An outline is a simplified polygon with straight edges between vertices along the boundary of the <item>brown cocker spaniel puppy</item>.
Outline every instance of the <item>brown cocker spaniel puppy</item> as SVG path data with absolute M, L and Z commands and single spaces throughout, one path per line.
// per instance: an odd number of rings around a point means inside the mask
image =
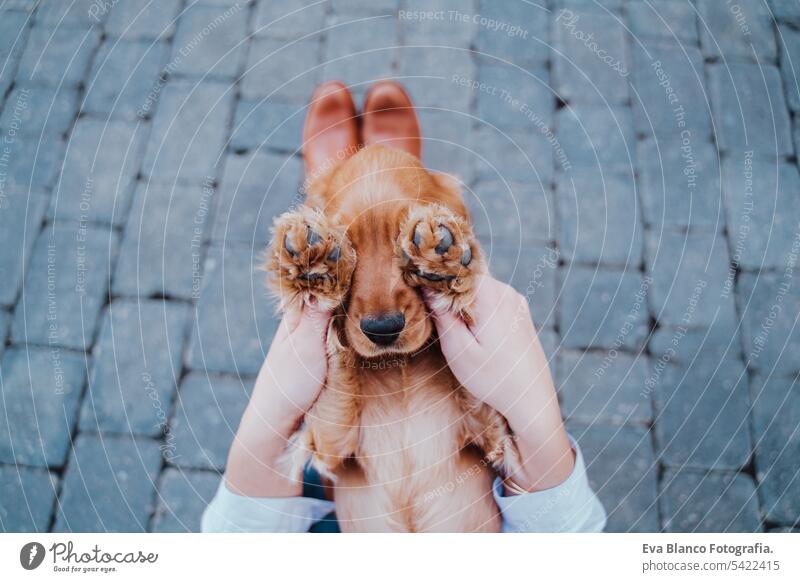
M 342 531 L 498 531 L 502 522 L 491 491 L 495 470 L 507 474 L 520 463 L 505 417 L 470 395 L 456 380 L 442 355 L 423 295 L 437 308 L 459 311 L 467 321 L 478 277 L 486 268 L 484 257 L 471 228 L 459 185 L 453 177 L 427 171 L 416 157 L 400 150 L 371 144 L 310 184 L 306 205 L 276 219 L 267 267 L 271 286 L 284 310 L 295 309 L 311 297 L 335 311 L 328 332 L 328 377 L 319 398 L 306 415 L 304 426 L 293 436 L 289 454 L 294 475 L 299 476 L 306 459 L 334 483 L 337 514 Z

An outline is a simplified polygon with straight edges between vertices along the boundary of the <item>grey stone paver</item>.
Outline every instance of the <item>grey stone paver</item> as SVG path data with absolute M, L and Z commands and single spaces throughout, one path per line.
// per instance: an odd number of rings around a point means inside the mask
M 630 172 L 636 159 L 636 142 L 631 111 L 628 107 L 607 107 L 603 105 L 594 105 L 580 104 L 573 107 L 566 107 L 559 110 L 556 115 L 555 121 L 560 142 L 570 164 L 575 167 L 592 166 L 606 172 L 616 170 Z
M 300 161 L 296 158 L 292 158 L 267 152 L 257 152 L 247 155 L 229 155 L 226 160 L 226 166 L 219 193 L 219 203 L 213 231 L 213 239 L 231 242 L 235 241 L 248 244 L 265 245 L 270 239 L 269 231 L 276 216 L 288 210 L 292 202 L 299 199 L 297 192 L 302 178 Z
M 67 88 L 39 87 L 22 82 L 16 86 L 9 96 L 8 105 L 0 117 L 0 126 L 9 129 L 14 129 L 19 133 L 35 135 L 48 134 L 61 134 L 68 130 L 72 123 L 78 109 L 78 93 L 75 89 Z
M 712 136 L 710 101 L 704 85 L 704 74 L 703 57 L 698 49 L 691 46 L 647 43 L 644 48 L 634 47 L 634 59 L 635 93 L 632 99 L 636 129 L 638 134 L 650 137 L 662 143 L 660 148 L 665 149 L 671 145 L 678 148 L 687 138 L 693 144 L 703 143 Z
M 241 100 L 237 105 L 234 118 L 234 125 L 230 145 L 235 150 L 252 150 L 262 148 L 287 153 L 292 153 L 300 152 L 302 143 L 302 129 L 306 108 L 295 104 L 274 102 L 270 100 L 247 101 Z
M 796 26 L 800 26 L 800 7 L 792 0 L 769 0 L 769 7 L 772 15 L 777 21 L 787 23 Z
M 548 140 L 547 135 L 540 129 L 526 126 L 516 131 L 506 131 L 482 125 L 473 132 L 473 162 L 477 167 L 475 173 L 479 179 L 487 181 L 502 180 L 548 187 L 552 184 L 554 172 L 554 147 Z M 544 132 L 549 130 L 545 127 Z
M 37 4 L 38 4 L 39 0 L 9 0 L 4 3 L 3 7 L 8 11 L 20 11 L 28 13 L 33 11 Z
M 471 3 L 465 3 L 458 0 L 406 0 L 402 6 L 408 15 L 399 19 L 406 45 L 424 45 L 469 46 L 473 39 L 477 36 L 478 26 L 471 18 L 475 13 Z M 415 15 L 421 12 L 433 12 L 435 16 L 431 18 L 421 18 Z
M 471 213 L 474 232 L 483 239 L 515 248 L 522 243 L 543 242 L 555 239 L 557 216 L 552 192 L 533 183 L 521 183 L 514 181 L 496 181 L 478 182 L 474 188 L 464 192 L 468 207 Z
M 58 532 L 140 532 L 146 530 L 149 516 L 153 510 L 152 504 L 160 461 L 159 446 L 157 442 L 149 439 L 134 439 L 128 436 L 88 435 L 78 437 L 65 475 L 54 530 Z
M 631 32 L 637 40 L 654 39 L 672 41 L 676 43 L 698 44 L 698 32 L 694 7 L 679 0 L 667 0 L 656 3 L 634 1 L 627 3 L 627 10 L 629 26 Z
M 717 362 L 724 358 L 731 357 L 738 357 L 741 351 L 741 330 L 737 328 L 739 323 L 726 318 L 719 318 L 707 326 L 695 326 L 689 327 L 681 325 L 672 326 L 660 325 L 655 331 L 648 345 L 650 351 L 654 358 L 661 362 L 660 368 L 669 363 L 676 364 L 688 364 L 695 360 L 698 353 L 703 352 L 703 357 Z
M 207 472 L 177 470 L 170 468 L 164 472 L 159 489 L 159 501 L 154 518 L 154 524 L 153 531 L 162 533 L 171 532 L 199 532 L 202 512 L 212 499 L 219 485 L 220 478 L 218 474 Z
M 113 231 L 95 227 L 82 227 L 75 223 L 45 227 L 35 244 L 29 268 L 22 290 L 26 300 L 17 304 L 12 332 L 12 341 L 60 346 L 77 349 L 87 349 L 93 342 L 97 317 L 105 299 L 109 276 L 109 260 L 116 255 L 117 237 Z
M 522 249 L 483 244 L 483 248 L 489 259 L 490 271 L 495 278 L 512 286 L 519 292 L 525 296 L 528 301 L 533 320 L 538 327 L 552 327 L 556 325 L 556 297 L 558 254 L 555 248 L 540 243 L 536 244 L 527 243 Z
M 735 320 L 733 294 L 730 290 L 729 254 L 723 238 L 712 233 L 702 233 L 670 231 L 657 232 L 651 231 L 645 236 L 648 274 L 653 279 L 650 293 L 652 314 L 660 322 L 670 325 L 699 326 L 708 325 L 717 318 Z
M 144 297 L 157 296 L 190 299 L 199 292 L 203 268 L 204 244 L 207 239 L 216 195 L 214 188 L 208 184 L 201 185 L 172 185 L 140 182 L 137 186 L 121 246 L 111 291 L 116 295 Z
M 699 23 L 701 45 L 705 56 L 723 58 L 728 61 L 739 60 L 774 60 L 776 53 L 776 49 L 771 16 L 768 8 L 765 3 L 758 0 L 741 0 L 734 5 L 712 0 L 700 0 L 697 4 L 700 18 Z
M 550 57 L 549 51 L 550 33 L 549 28 L 550 14 L 543 4 L 516 2 L 506 4 L 485 0 L 479 3 L 480 16 L 509 25 L 496 31 L 487 26 L 480 27 L 475 41 L 477 50 L 480 54 L 480 58 L 489 61 L 508 61 L 523 67 L 543 66 Z
M 240 86 L 242 97 L 248 100 L 254 100 L 268 97 L 273 101 L 304 103 L 309 99 L 319 77 L 320 42 L 317 36 L 304 40 L 290 41 L 268 38 L 256 38 L 251 41 L 245 69 L 245 76 Z M 287 61 L 291 61 L 291 68 L 286 65 Z
M 350 16 L 331 16 L 326 24 L 331 28 L 326 32 L 327 41 L 324 45 L 322 75 L 325 79 L 339 79 L 349 85 L 357 96 L 364 95 L 369 84 L 384 78 L 393 77 L 394 64 L 398 57 L 398 26 L 395 18 L 384 16 L 367 17 L 367 20 Z M 411 39 L 407 39 L 409 44 L 415 44 Z
M 144 39 L 167 38 L 173 33 L 175 26 L 175 20 L 182 3 L 181 0 L 159 0 L 155 2 L 151 0 L 125 0 L 127 1 L 114 3 L 110 8 L 105 27 L 106 32 L 114 37 L 120 37 L 128 39 Z
M 181 385 L 176 404 L 176 411 L 170 427 L 174 440 L 176 456 L 172 463 L 180 467 L 205 469 L 224 470 L 228 452 L 248 400 L 252 383 L 251 379 L 241 380 L 237 378 L 193 373 L 186 377 Z
M 103 121 L 85 118 L 77 122 L 67 146 L 67 150 L 49 214 L 56 219 L 99 222 L 117 225 L 123 225 L 129 206 L 135 178 L 141 163 L 146 126 L 135 122 L 113 121 Z
M 244 40 L 247 33 L 248 10 L 238 3 L 230 7 L 218 6 L 190 5 L 182 15 L 178 24 L 173 45 L 171 60 L 173 73 L 180 76 L 211 78 L 233 78 L 240 69 L 246 47 Z
M 102 23 L 107 15 L 107 10 L 102 10 L 102 6 L 91 0 L 72 0 L 68 2 L 41 2 L 36 13 L 36 22 L 48 27 L 87 29 Z
M 157 437 L 166 429 L 171 403 L 179 377 L 183 343 L 189 314 L 187 306 L 177 302 L 116 300 L 106 309 L 98 343 L 93 355 L 95 361 L 80 420 L 80 429 L 102 432 L 127 433 Z
M 417 107 L 430 107 L 469 112 L 473 98 L 473 93 L 458 82 L 462 79 L 475 79 L 477 69 L 471 51 L 457 47 L 404 47 L 398 51 L 399 64 L 398 69 L 399 74 L 404 80 L 404 85 Z
M 56 497 L 57 478 L 46 470 L 9 466 L 0 466 L 0 531 L 8 533 L 13 532 L 47 532 Z
M 277 0 L 270 2 L 259 2 L 256 8 L 254 33 L 258 36 L 262 36 L 285 40 L 294 40 L 320 33 L 325 24 L 326 4 L 311 0 Z
M 0 445 L 0 463 L 16 463 L 40 467 L 62 467 L 65 461 L 71 444 L 71 431 L 77 411 L 79 401 L 85 382 L 87 364 L 83 357 L 56 350 L 14 347 L 6 351 L 0 364 L 3 381 L 4 414 L 0 418 L 0 434 L 5 435 Z
M 479 83 L 484 83 L 486 88 L 477 92 L 477 116 L 483 122 L 504 130 L 513 130 L 519 128 L 520 124 L 533 117 L 542 120 L 545 126 L 552 127 L 552 118 L 555 101 L 552 91 L 549 86 L 549 74 L 546 68 L 537 68 L 530 71 L 521 70 L 504 64 L 482 63 L 478 72 Z
M 0 211 L 0 248 L 6 250 L 0 256 L 0 270 L 4 274 L 0 281 L 0 305 L 11 307 L 15 304 L 20 289 L 22 285 L 34 242 L 38 236 L 47 201 L 41 194 L 35 194 L 28 198 L 24 192 L 15 192 L 9 198 L 5 208 Z
M 677 142 L 646 139 L 638 142 L 637 152 L 639 163 L 638 188 L 645 222 L 656 230 L 663 228 L 675 229 L 688 227 L 699 232 L 703 230 L 716 231 L 721 229 L 726 222 L 721 191 L 719 153 L 712 143 L 700 140 L 693 140 L 686 144 Z
M 258 372 L 277 325 L 274 314 L 274 301 L 269 298 L 264 287 L 264 274 L 259 269 L 262 255 L 261 248 L 236 247 L 228 246 L 224 251 L 218 247 L 212 247 L 206 260 L 202 291 L 197 305 L 196 318 L 193 328 L 188 366 L 193 370 L 212 372 L 227 372 L 241 374 L 254 374 Z
M 717 359 L 699 352 L 696 359 L 689 364 L 668 365 L 661 370 L 651 368 L 646 391 L 651 385 L 654 399 L 656 443 L 662 462 L 669 466 L 736 470 L 746 464 L 752 448 L 749 437 L 748 416 L 749 412 L 748 379 L 742 363 L 730 357 Z
M 592 6 L 569 4 L 560 9 L 551 20 L 552 39 L 555 50 L 552 55 L 553 65 L 553 87 L 562 100 L 571 103 L 585 102 L 617 105 L 625 102 L 629 99 L 628 82 L 630 67 L 626 55 L 624 24 L 613 16 Z M 592 39 L 595 47 L 602 47 L 603 54 L 591 49 Z
M 577 168 L 572 173 L 559 175 L 556 194 L 559 218 L 558 243 L 565 259 L 581 263 L 602 264 L 621 267 L 639 267 L 642 254 L 642 223 L 633 176 L 625 173 L 602 173 L 591 167 Z
M 17 76 L 18 82 L 52 86 L 77 86 L 83 80 L 91 58 L 99 42 L 100 36 L 96 28 L 78 31 L 63 26 L 54 29 L 34 26 L 32 30 L 25 50 L 21 57 Z
M 22 191 L 47 189 L 53 185 L 60 171 L 65 149 L 65 141 L 58 136 L 47 136 L 16 134 L 12 135 L 11 129 L 3 129 L 2 134 L 5 141 L 3 157 L 9 161 L 4 165 L 5 181 L 7 187 L 15 187 Z
M 448 173 L 457 177 L 462 183 L 470 184 L 475 174 L 477 157 L 471 152 L 471 148 L 463 143 L 463 135 L 469 135 L 472 129 L 472 122 L 470 118 L 460 112 L 434 109 L 424 109 L 417 112 L 423 132 L 423 162 L 430 170 Z
M 723 166 L 723 193 L 726 199 L 727 221 L 733 234 L 734 250 L 734 259 L 742 269 L 754 270 L 765 269 L 783 269 L 791 262 L 792 244 L 800 224 L 800 198 L 796 195 L 800 188 L 800 176 L 795 165 L 773 163 L 747 159 L 729 159 Z M 758 194 L 754 195 L 755 182 Z
M 721 149 L 735 154 L 752 149 L 759 157 L 771 158 L 790 155 L 794 152 L 790 131 L 790 123 L 779 71 L 775 66 L 746 63 L 728 63 L 727 67 L 721 64 L 711 65 L 708 70 L 709 93 L 712 101 L 712 111 L 715 119 L 716 139 Z
M 146 116 L 145 107 L 151 94 L 160 82 L 160 74 L 167 55 L 167 46 L 163 42 L 115 40 L 107 39 L 98 50 L 88 82 L 83 110 L 97 116 L 119 118 L 131 120 Z
M 793 131 L 792 134 L 794 146 L 797 149 L 795 150 L 800 149 L 800 124 L 796 123 Z
M 599 421 L 617 425 L 626 423 L 635 424 L 644 424 L 652 418 L 650 396 L 642 391 L 649 372 L 646 357 L 637 358 L 626 353 L 585 353 L 569 350 L 562 350 L 559 359 L 559 373 L 556 380 L 563 414 L 567 419 L 585 422 Z
M 0 419 L 0 531 L 194 531 L 219 482 L 228 447 L 277 323 L 260 266 L 273 217 L 304 198 L 296 191 L 302 180 L 301 133 L 308 100 L 316 83 L 337 77 L 350 85 L 359 105 L 371 81 L 391 76 L 403 82 L 419 108 L 425 166 L 459 178 L 492 273 L 526 296 L 553 374 L 570 433 L 580 441 L 591 481 L 609 513 L 608 531 L 796 531 L 800 505 L 797 494 L 800 348 L 797 284 L 800 105 L 794 71 L 800 61 L 800 10 L 796 1 L 571 0 L 490 2 L 479 0 L 332 0 L 328 2 L 273 0 L 127 0 L 120 2 L 6 0 L 0 10 L 0 311 L 0 361 L 7 414 Z M 139 150 L 126 148 L 137 123 Z
M 233 94 L 230 87 L 225 83 L 206 82 L 198 85 L 191 81 L 170 81 L 162 90 L 157 112 L 153 120 L 143 168 L 145 175 L 158 182 L 178 180 L 199 184 L 209 177 L 213 178 L 216 174 L 221 152 L 225 145 L 228 121 L 232 111 Z
M 742 329 L 746 360 L 749 366 L 755 369 L 784 375 L 800 371 L 800 326 L 796 323 L 800 311 L 800 291 L 796 285 L 786 286 L 783 273 L 743 273 L 739 278 L 737 290 L 740 302 L 743 306 Z
M 797 428 L 800 422 L 800 394 L 796 378 L 782 378 L 774 376 L 768 379 L 759 375 L 754 379 L 752 388 L 754 429 L 756 442 L 755 455 L 755 465 L 760 499 L 767 521 L 785 525 L 796 525 L 800 519 L 800 492 L 796 486 L 800 469 L 800 440 Z
M 744 474 L 694 472 L 689 470 L 668 470 L 664 475 L 661 494 L 659 498 L 663 514 L 664 527 L 667 532 L 761 532 L 761 527 L 755 488 L 752 478 Z
M 17 63 L 24 48 L 28 32 L 29 15 L 22 12 L 5 12 L 0 22 L 0 64 L 0 95 L 4 94 L 13 81 Z
M 8 336 L 12 318 L 10 313 L 6 310 L 0 309 L 0 357 L 5 349 L 5 343 Z
M 624 3 L 624 0 L 554 0 L 554 6 L 560 8 L 569 8 L 573 9 L 578 8 L 595 11 L 599 13 L 607 14 L 609 11 L 614 12 L 618 12 Z
M 369 14 L 384 14 L 396 12 L 401 0 L 376 0 L 368 3 L 357 0 L 331 0 L 331 7 L 333 12 L 337 14 L 354 14 L 358 15 Z
M 639 273 L 597 269 L 589 267 L 573 266 L 561 269 L 559 327 L 562 338 L 562 348 L 624 348 L 633 349 L 640 345 L 648 333 L 647 306 L 648 285 Z
M 631 426 L 615 427 L 606 427 L 594 424 L 588 427 L 569 422 L 567 429 L 577 440 L 582 449 L 590 483 L 604 506 L 608 519 L 605 532 L 656 532 L 660 529 L 658 516 L 656 464 L 649 436 L 645 429 Z
M 786 93 L 786 97 L 787 103 L 791 111 L 796 112 L 800 111 L 800 81 L 797 69 L 800 64 L 800 60 L 798 58 L 800 54 L 800 32 L 788 26 L 782 26 L 778 28 L 779 35 L 778 39 L 780 50 L 780 68 Z

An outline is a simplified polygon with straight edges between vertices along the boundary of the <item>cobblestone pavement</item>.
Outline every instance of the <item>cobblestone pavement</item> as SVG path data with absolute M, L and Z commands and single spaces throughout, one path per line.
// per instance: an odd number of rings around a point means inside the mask
M 784 531 L 800 524 L 800 342 L 797 258 L 800 247 L 800 185 L 796 151 L 800 142 L 800 5 L 795 0 L 539 0 L 535 1 L 297 0 L 0 0 L 0 441 L 0 529 L 11 531 L 196 531 L 201 511 L 215 490 L 230 441 L 276 324 L 257 266 L 272 218 L 295 200 L 301 177 L 300 129 L 309 92 L 320 80 L 343 78 L 360 97 L 371 81 L 392 76 L 407 84 L 421 110 L 427 166 L 459 176 L 496 276 L 512 283 L 527 296 L 548 352 L 569 429 L 585 451 L 592 483 L 608 510 L 610 531 Z

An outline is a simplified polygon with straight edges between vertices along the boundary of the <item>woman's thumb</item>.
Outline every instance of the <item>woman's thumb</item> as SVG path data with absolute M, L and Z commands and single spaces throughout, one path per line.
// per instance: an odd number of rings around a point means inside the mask
M 459 314 L 443 306 L 427 290 L 424 291 L 426 302 L 432 314 L 442 348 L 446 355 L 456 356 L 465 350 L 469 349 L 476 344 L 476 339 L 469 328 Z
M 330 319 L 333 311 L 322 308 L 317 301 L 313 300 L 304 304 L 299 323 L 295 332 L 304 335 L 313 335 L 324 340 L 326 336 Z

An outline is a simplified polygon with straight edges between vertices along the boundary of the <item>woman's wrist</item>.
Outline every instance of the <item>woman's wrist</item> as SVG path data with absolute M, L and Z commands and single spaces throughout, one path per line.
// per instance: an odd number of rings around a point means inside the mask
M 295 414 L 284 414 L 274 408 L 268 409 L 257 406 L 255 394 L 243 415 L 229 455 L 226 473 L 226 480 L 229 488 L 236 494 L 257 497 L 282 497 L 299 496 L 302 492 L 302 484 L 296 480 L 296 476 L 286 474 L 285 468 L 281 466 L 280 459 L 285 454 L 288 442 L 302 416 L 299 412 Z
M 554 387 L 551 382 L 545 386 L 530 387 L 517 401 L 506 416 L 509 425 L 515 436 L 515 440 L 522 463 L 519 474 L 509 475 L 515 484 L 528 491 L 544 490 L 558 485 L 568 478 L 574 466 L 574 455 L 564 427 Z
M 290 400 L 284 391 L 271 385 L 256 385 L 242 419 L 242 426 L 246 423 L 251 430 L 264 431 L 286 438 L 294 434 L 306 411 Z

